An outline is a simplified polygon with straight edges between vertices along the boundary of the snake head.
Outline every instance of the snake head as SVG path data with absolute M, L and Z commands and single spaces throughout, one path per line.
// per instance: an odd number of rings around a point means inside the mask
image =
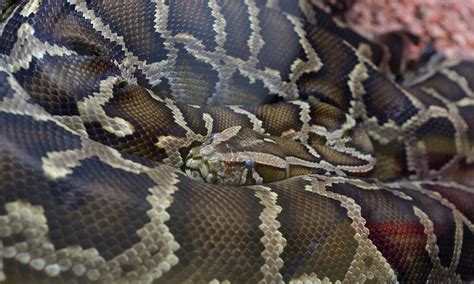
M 283 157 L 283 152 L 276 143 L 267 137 L 259 134 L 250 129 L 238 127 L 231 127 L 220 133 L 214 134 L 202 145 L 192 148 L 187 156 L 184 168 L 187 175 L 196 180 L 202 180 L 208 183 L 224 185 L 250 185 L 267 183 L 277 181 L 289 177 L 289 165 Z

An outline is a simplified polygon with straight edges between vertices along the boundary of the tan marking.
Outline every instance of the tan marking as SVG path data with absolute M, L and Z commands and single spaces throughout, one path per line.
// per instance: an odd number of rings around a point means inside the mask
M 446 282 L 454 280 L 458 282 L 462 282 L 460 276 L 453 270 L 442 266 L 441 262 L 439 258 L 439 248 L 436 243 L 437 239 L 434 230 L 433 222 L 429 219 L 428 215 L 414 205 L 413 209 L 415 215 L 419 218 L 421 223 L 424 227 L 424 232 L 427 237 L 427 241 L 425 249 L 430 257 L 433 268 L 430 273 L 428 277 L 428 283 L 433 281 L 438 282 Z
M 391 189 L 390 192 L 394 195 L 402 199 L 409 201 L 413 201 L 413 198 L 402 191 L 398 190 Z M 388 184 L 387 186 L 389 186 Z
M 322 160 L 318 162 L 313 162 L 301 159 L 296 157 L 291 156 L 287 156 L 286 160 L 290 166 L 301 166 L 312 169 L 319 169 L 323 170 L 328 173 L 333 173 L 342 176 L 346 176 L 346 174 L 340 169 L 339 169 L 338 165 L 334 165 L 325 160 Z
M 259 119 L 258 119 L 256 115 L 248 111 L 243 109 L 239 106 L 229 106 L 230 109 L 236 113 L 245 115 L 253 125 L 252 130 L 256 131 L 257 133 L 261 133 L 261 134 L 265 133 L 265 129 L 263 127 L 263 121 Z
M 423 179 L 432 179 L 444 174 L 446 172 L 448 172 L 458 164 L 464 157 L 469 155 L 469 151 L 468 142 L 466 136 L 467 126 L 463 119 L 459 115 L 457 108 L 450 104 L 448 106 L 448 110 L 437 106 L 431 106 L 428 108 L 423 110 L 416 116 L 411 119 L 403 126 L 404 132 L 402 135 L 404 141 L 407 154 L 407 168 L 416 174 L 412 178 Z M 453 138 L 456 145 L 457 154 L 449 161 L 438 170 L 430 169 L 429 166 L 425 141 L 416 139 L 416 135 L 414 135 L 414 131 L 429 120 L 434 118 L 447 118 L 452 124 L 456 130 L 456 132 Z
M 366 92 L 362 82 L 368 78 L 368 70 L 364 62 L 359 62 L 349 74 L 348 86 L 350 90 L 354 97 L 359 98 L 363 96 Z
M 206 137 L 192 133 L 187 133 L 185 137 L 179 137 L 168 135 L 164 135 L 157 137 L 157 141 L 155 144 L 156 147 L 160 149 L 164 149 L 167 155 L 167 158 L 163 159 L 163 163 L 164 163 L 177 168 L 181 167 L 184 163 L 179 150 L 185 147 L 189 147 L 192 143 L 196 141 L 203 142 L 205 141 Z
M 339 204 L 348 211 L 348 216 L 352 221 L 351 225 L 356 232 L 355 239 L 359 245 L 354 256 L 354 259 L 343 280 L 351 283 L 362 282 L 367 279 L 379 282 L 396 282 L 397 278 L 393 269 L 377 248 L 368 237 L 369 231 L 365 226 L 366 220 L 362 217 L 361 208 L 352 198 L 332 192 L 326 190 L 326 187 L 332 182 L 331 178 L 326 178 L 320 179 L 308 176 L 303 179 L 311 181 L 311 185 L 305 186 L 305 190 L 333 199 L 341 203 Z M 369 263 L 366 262 L 367 258 L 371 260 Z
M 212 146 L 216 146 L 231 139 L 237 135 L 240 131 L 242 128 L 242 126 L 232 126 L 234 127 L 230 127 L 217 134 L 211 144 Z
M 448 69 L 442 69 L 438 72 L 444 75 L 450 80 L 458 85 L 463 91 L 466 95 L 472 98 L 474 98 L 474 91 L 470 88 L 468 83 L 466 79 L 457 73 L 456 71 Z
M 360 43 L 356 48 L 357 48 L 357 53 L 360 55 L 365 57 L 366 59 L 371 60 L 373 53 L 371 48 L 368 44 L 364 43 Z
M 29 116 L 38 121 L 49 121 L 53 120 L 51 114 L 46 111 L 40 106 L 29 102 L 30 98 L 31 98 L 15 79 L 8 71 L 7 81 L 9 85 L 13 91 L 13 97 L 7 97 L 3 98 L 0 102 L 0 111 L 13 114 L 25 115 Z M 0 70 L 2 69 L 0 66 Z
M 122 81 L 122 78 L 112 76 L 100 82 L 100 88 L 98 93 L 94 91 L 93 96 L 89 96 L 77 102 L 78 109 L 82 117 L 85 122 L 100 122 L 104 130 L 117 136 L 118 137 L 124 137 L 128 135 L 132 135 L 135 131 L 135 129 L 131 123 L 119 117 L 111 117 L 106 114 L 103 107 L 106 103 L 114 97 L 113 89 L 115 83 Z
M 427 196 L 432 199 L 439 201 L 443 205 L 450 209 L 453 213 L 454 218 L 460 218 L 463 224 L 467 226 L 469 230 L 474 233 L 474 225 L 471 220 L 470 220 L 459 211 L 454 204 L 437 192 L 423 188 L 423 182 L 400 182 L 399 184 L 403 186 L 407 187 L 415 191 L 417 191 Z M 440 184 L 446 184 L 441 182 L 440 182 Z M 448 186 L 451 183 L 447 183 Z M 462 188 L 463 186 L 459 187 Z
M 227 25 L 226 19 L 225 18 L 220 11 L 221 9 L 218 4 L 216 0 L 209 0 L 208 5 L 211 9 L 211 13 L 214 18 L 213 28 L 216 33 L 215 41 L 217 44 L 217 49 L 221 52 L 225 53 L 224 46 L 225 43 L 227 38 L 227 34 L 225 30 Z
M 59 178 L 63 178 L 72 173 L 74 168 L 80 166 L 82 160 L 93 157 L 98 157 L 103 162 L 115 168 L 134 173 L 136 174 L 146 172 L 147 168 L 140 164 L 129 160 L 124 159 L 118 151 L 112 148 L 104 146 L 96 142 L 87 139 L 83 139 L 81 148 L 77 149 L 53 152 L 46 153 L 46 156 L 42 157 L 42 168 L 45 175 L 50 179 L 54 180 Z
M 238 70 L 242 75 L 247 77 L 251 82 L 258 81 L 262 81 L 265 87 L 269 89 L 271 93 L 277 94 L 282 97 L 289 99 L 298 99 L 298 87 L 292 82 L 283 82 L 278 71 L 268 68 L 261 70 L 252 65 L 247 61 L 217 52 L 218 51 L 207 51 L 202 41 L 186 33 L 179 33 L 175 36 L 175 40 L 179 43 L 183 43 L 187 51 L 197 59 L 212 66 L 214 70 L 218 71 L 220 78 L 223 76 L 219 71 L 225 70 L 226 74 L 232 74 L 233 70 Z M 222 60 L 225 64 L 225 66 L 221 68 L 220 63 L 216 63 L 216 58 Z
M 245 4 L 248 8 L 248 12 L 250 16 L 249 18 L 250 22 L 250 27 L 252 32 L 247 42 L 251 55 L 248 63 L 255 69 L 259 61 L 258 56 L 261 50 L 265 43 L 262 37 L 261 33 L 261 29 L 258 14 L 259 16 L 259 10 L 256 5 L 255 1 L 249 0 L 244 0 Z
M 317 24 L 317 19 L 315 10 L 313 6 L 314 5 L 311 1 L 305 0 L 298 0 L 298 5 L 300 9 L 304 15 L 305 16 L 305 20 L 313 24 Z
M 442 95 L 436 90 L 434 88 L 422 86 L 420 89 L 427 94 L 431 96 L 436 99 L 440 100 L 443 103 L 447 105 L 449 105 L 451 102 Z
M 262 223 L 258 226 L 264 235 L 261 240 L 262 243 L 265 249 L 261 254 L 265 260 L 265 264 L 260 268 L 264 278 L 258 283 L 267 283 L 270 281 L 277 283 L 282 282 L 282 275 L 278 272 L 283 266 L 284 262 L 281 255 L 286 245 L 286 240 L 279 230 L 281 225 L 277 219 L 278 215 L 282 211 L 281 207 L 277 205 L 277 199 L 278 197 L 276 193 L 272 192 L 270 188 L 262 186 L 254 186 L 255 194 L 260 200 L 260 204 L 265 207 L 259 217 Z
M 333 282 L 327 277 L 320 278 L 316 273 L 313 272 L 309 274 L 304 273 L 297 279 L 293 279 L 288 282 L 291 284 L 328 284 L 335 283 L 339 284 L 343 282 L 337 280 Z
M 460 261 L 464 239 L 463 238 L 464 229 L 462 220 L 456 215 L 458 214 L 452 214 L 454 215 L 455 225 L 455 233 L 454 244 L 452 261 L 451 261 L 449 269 L 453 271 L 456 271 Z
M 47 237 L 49 229 L 43 207 L 38 205 L 34 205 L 21 201 L 7 203 L 5 207 L 7 214 L 0 217 L 4 221 L 10 226 L 6 228 L 19 228 L 14 231 L 2 231 L 2 237 L 9 237 L 13 234 L 22 234 L 26 240 L 10 246 L 0 248 L 1 255 L 6 258 L 14 258 L 18 261 L 27 265 L 36 270 L 42 271 L 47 275 L 52 277 L 71 270 L 76 277 L 84 276 L 90 280 L 115 281 L 121 280 L 150 282 L 158 278 L 178 262 L 177 257 L 173 254 L 179 247 L 163 222 L 169 219 L 169 215 L 165 211 L 172 201 L 171 194 L 177 189 L 175 177 L 169 174 L 170 168 L 165 169 L 153 169 L 148 173 L 158 186 L 150 189 L 151 194 L 146 198 L 153 208 L 147 212 L 152 221 L 136 232 L 142 240 L 107 262 L 95 248 L 85 249 L 77 245 L 57 250 Z M 122 265 L 131 263 L 127 256 L 134 256 L 140 259 L 140 263 L 134 266 L 132 271 L 125 273 L 122 269 Z M 161 248 L 152 255 L 149 254 L 151 246 Z
M 0 65 L 5 66 L 9 72 L 15 73 L 21 69 L 28 69 L 33 58 L 42 59 L 45 55 L 58 56 L 62 56 L 77 55 L 77 53 L 66 48 L 53 45 L 41 41 L 35 37 L 35 29 L 28 23 L 23 23 L 16 32 L 18 38 L 8 56 L 1 54 L 0 57 Z
M 209 284 L 230 284 L 232 283 L 228 280 L 220 281 L 216 279 L 214 279 L 210 281 Z
M 103 23 L 101 19 L 95 15 L 94 11 L 87 8 L 86 2 L 79 0 L 66 0 L 71 4 L 72 4 L 77 12 L 81 13 L 84 18 L 90 22 L 94 30 L 100 33 L 103 37 L 120 46 L 124 52 L 125 57 L 119 65 L 123 77 L 127 79 L 131 79 L 135 76 L 132 75 L 137 68 L 148 78 L 150 78 L 153 83 L 157 84 L 157 74 L 166 74 L 171 71 L 170 68 L 174 67 L 175 61 L 173 60 L 176 56 L 170 56 L 170 60 L 165 60 L 158 62 L 154 62 L 150 64 L 139 60 L 138 57 L 128 50 L 123 37 L 112 31 L 112 30 L 107 24 Z M 176 54 L 176 50 L 171 50 L 170 55 Z M 155 27 L 161 28 L 163 25 L 155 25 Z
M 235 67 L 229 67 L 225 62 L 225 60 L 221 60 L 225 63 L 223 65 L 219 64 L 219 60 L 215 59 L 212 65 L 214 70 L 218 72 L 218 81 L 215 86 L 215 91 L 213 95 L 208 99 L 207 104 L 219 104 L 219 100 L 223 98 L 227 98 L 229 95 L 229 89 L 230 91 L 229 83 L 232 76 L 236 69 Z M 225 58 L 226 50 L 225 52 L 224 45 L 227 38 L 227 34 L 225 30 L 227 23 L 225 19 L 220 10 L 221 9 L 216 0 L 209 0 L 208 5 L 211 9 L 211 13 L 214 19 L 213 28 L 216 34 L 215 41 L 217 45 L 215 54 L 219 58 Z
M 302 101 L 299 100 L 295 101 L 289 101 L 288 103 L 298 106 L 299 110 L 299 118 L 302 123 L 303 123 L 303 127 L 305 126 L 309 126 L 309 123 L 311 119 L 311 112 L 309 103 Z
M 166 0 L 150 0 L 156 5 L 155 9 L 154 26 L 156 32 L 160 34 L 165 41 L 164 46 L 167 52 L 167 59 L 161 62 L 157 62 L 150 65 L 144 65 L 141 69 L 149 81 L 150 85 L 156 86 L 160 84 L 162 77 L 167 77 L 172 83 L 173 81 L 173 76 L 163 75 L 166 74 L 173 74 L 173 71 L 176 65 L 178 50 L 175 46 L 168 26 L 169 12 L 169 7 L 165 4 Z M 172 96 L 176 98 L 178 91 L 177 84 L 169 84 L 172 91 Z
M 257 163 L 287 170 L 288 172 L 288 164 L 286 160 L 278 157 L 274 155 L 260 152 L 244 151 L 246 152 L 241 152 L 223 153 L 219 154 L 222 160 L 229 160 L 237 162 L 244 162 L 250 159 Z
M 26 18 L 37 12 L 39 7 L 41 4 L 42 0 L 34 0 L 30 1 L 25 5 L 20 13 L 20 15 Z
M 31 259 L 31 268 L 45 269 L 45 273 L 52 276 L 58 273 L 72 269 L 76 276 L 85 275 L 91 280 L 98 279 L 111 281 L 125 278 L 131 280 L 148 282 L 158 278 L 167 271 L 179 261 L 174 253 L 179 247 L 164 222 L 170 218 L 165 210 L 171 205 L 173 193 L 177 190 L 176 169 L 164 165 L 157 168 L 150 168 L 122 158 L 118 151 L 87 140 L 83 140 L 81 149 L 71 150 L 60 152 L 50 152 L 42 159 L 44 172 L 51 179 L 57 179 L 71 173 L 73 168 L 80 166 L 82 158 L 97 157 L 104 163 L 118 169 L 137 174 L 147 174 L 157 185 L 149 189 L 151 194 L 147 196 L 147 200 L 153 207 L 147 213 L 152 221 L 136 232 L 142 240 L 108 262 L 100 256 L 97 250 L 93 249 L 84 250 L 77 246 L 69 247 L 56 251 L 46 238 L 48 227 L 44 224 L 42 231 L 43 240 L 38 244 L 44 249 L 50 248 L 47 254 L 55 253 L 56 257 L 48 258 L 59 262 L 43 262 L 47 259 Z M 135 272 L 125 274 L 121 269 L 121 265 L 131 263 L 127 256 L 136 256 L 141 261 L 133 264 Z M 26 218 L 24 222 L 36 226 L 42 222 Z M 154 255 L 150 255 L 148 246 L 161 248 Z M 70 264 L 64 268 L 62 258 L 71 260 Z M 19 261 L 26 260 L 26 256 L 20 255 Z M 61 271 L 57 270 L 55 265 L 60 265 Z M 37 215 L 41 218 L 45 220 L 44 214 Z M 34 212 L 42 212 L 42 207 L 38 209 Z M 38 247 L 29 249 L 37 251 Z M 35 234 L 33 238 L 39 238 Z M 75 257 L 71 258 L 72 253 Z
M 321 59 L 318 55 L 309 41 L 307 37 L 306 32 L 304 28 L 303 23 L 300 18 L 290 15 L 286 14 L 286 18 L 291 22 L 294 28 L 295 33 L 298 35 L 300 44 L 303 48 L 307 57 L 308 61 L 302 61 L 301 59 L 297 58 L 291 66 L 290 82 L 291 81 L 295 83 L 303 74 L 311 72 L 317 72 L 323 67 L 323 63 Z
M 459 64 L 459 61 L 445 61 L 440 64 L 437 62 L 438 65 L 433 66 L 430 68 L 424 68 L 422 73 L 414 78 L 412 78 L 406 82 L 403 83 L 404 86 L 408 88 L 409 87 L 420 84 L 429 79 L 439 72 L 441 69 L 445 68 L 449 68 Z M 439 56 L 438 59 L 439 61 Z

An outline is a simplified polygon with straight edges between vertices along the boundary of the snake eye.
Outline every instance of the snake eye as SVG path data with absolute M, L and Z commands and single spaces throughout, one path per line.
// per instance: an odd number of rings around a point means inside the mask
M 254 165 L 254 160 L 249 159 L 245 161 L 245 167 L 248 169 L 253 169 Z

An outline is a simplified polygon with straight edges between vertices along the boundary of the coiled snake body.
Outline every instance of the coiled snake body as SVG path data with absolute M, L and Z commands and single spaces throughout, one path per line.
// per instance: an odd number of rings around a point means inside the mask
M 368 42 L 305 1 L 203 0 L 33 0 L 20 2 L 0 27 L 0 280 L 10 282 L 134 282 L 261 283 L 337 281 L 349 282 L 474 281 L 474 191 L 472 187 L 474 168 L 474 62 L 446 62 L 421 73 L 417 78 L 398 86 L 378 70 L 383 61 L 381 46 Z

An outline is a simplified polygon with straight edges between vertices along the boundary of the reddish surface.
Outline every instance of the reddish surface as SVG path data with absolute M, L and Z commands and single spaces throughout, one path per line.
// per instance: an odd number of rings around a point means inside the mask
M 396 30 L 405 29 L 421 37 L 423 41 L 432 43 L 436 49 L 445 54 L 446 57 L 453 59 L 467 58 L 474 59 L 474 0 L 356 0 L 352 7 L 345 14 L 346 21 L 356 30 L 362 34 L 367 35 L 374 35 Z M 416 48 L 410 51 L 412 58 L 417 58 L 420 48 Z

